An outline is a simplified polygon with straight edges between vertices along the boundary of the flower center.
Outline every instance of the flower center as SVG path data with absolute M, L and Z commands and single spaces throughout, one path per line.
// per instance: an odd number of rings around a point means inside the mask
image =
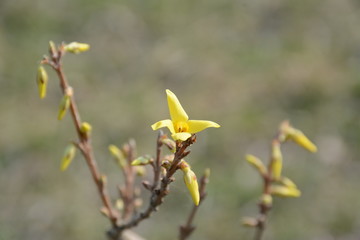
M 188 124 L 185 122 L 176 122 L 174 128 L 175 126 L 175 131 L 178 132 L 188 132 L 189 128 Z

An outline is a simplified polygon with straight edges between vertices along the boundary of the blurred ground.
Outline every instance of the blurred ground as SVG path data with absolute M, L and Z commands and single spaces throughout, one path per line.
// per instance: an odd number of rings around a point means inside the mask
M 244 161 L 244 154 L 251 153 L 264 159 L 268 156 L 270 140 L 282 119 L 288 119 L 317 143 L 320 152 L 313 156 L 291 143 L 284 145 L 285 174 L 296 182 L 304 194 L 298 199 L 282 199 L 275 201 L 266 235 L 267 240 L 311 239 L 324 240 L 351 240 L 360 238 L 359 146 L 360 140 L 360 114 L 358 108 L 360 100 L 360 14 L 359 0 L 262 0 L 224 1 L 206 0 L 112 1 L 78 0 L 74 1 L 18 0 L 0 0 L 0 127 L 0 239 L 53 239 L 104 239 L 103 232 L 109 224 L 98 212 L 100 202 L 83 161 L 79 156 L 65 174 L 59 171 L 59 162 L 66 143 L 75 137 L 70 118 L 58 123 L 56 117 L 60 93 L 55 75 L 51 73 L 48 97 L 42 101 L 38 99 L 35 77 L 38 62 L 47 50 L 48 41 L 77 41 L 91 43 L 91 51 L 78 56 L 66 55 L 65 68 L 76 95 L 83 119 L 92 123 L 96 153 L 101 169 L 110 175 L 112 195 L 116 197 L 115 184 L 121 182 L 120 173 L 107 152 L 109 143 L 120 145 L 130 137 L 137 139 L 139 154 L 154 153 L 156 133 L 150 129 L 151 124 L 168 116 L 165 91 L 168 87 L 177 95 L 191 118 L 214 120 L 223 126 L 219 129 L 211 129 L 198 135 L 198 140 L 189 159 L 198 175 L 208 166 L 212 171 L 208 197 L 196 219 L 197 229 L 192 238 L 199 240 L 238 239 L 251 239 L 254 231 L 240 227 L 240 218 L 257 214 L 256 202 L 262 186 L 258 176 Z M 179 175 L 178 180 L 172 187 L 172 193 L 151 221 L 145 222 L 136 230 L 148 239 L 175 239 L 177 228 L 183 221 L 192 204 Z

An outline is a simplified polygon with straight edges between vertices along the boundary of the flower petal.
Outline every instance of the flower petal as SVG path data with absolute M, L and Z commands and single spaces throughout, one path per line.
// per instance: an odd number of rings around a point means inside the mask
M 188 120 L 188 116 L 174 93 L 167 89 L 166 91 L 169 110 L 172 121 L 176 122 L 180 121 L 184 122 Z
M 188 120 L 187 123 L 189 127 L 189 132 L 192 133 L 196 133 L 201 131 L 207 128 L 212 127 L 219 128 L 220 126 L 220 125 L 216 123 L 211 121 L 201 120 Z
M 174 133 L 171 135 L 174 140 L 186 141 L 190 136 L 191 138 L 191 134 L 187 132 L 181 132 L 179 133 Z
M 162 120 L 157 122 L 152 125 L 151 126 L 153 130 L 156 130 L 160 128 L 167 127 L 170 131 L 171 133 L 175 133 L 174 126 L 173 127 L 173 122 L 171 120 L 167 119 L 166 120 Z

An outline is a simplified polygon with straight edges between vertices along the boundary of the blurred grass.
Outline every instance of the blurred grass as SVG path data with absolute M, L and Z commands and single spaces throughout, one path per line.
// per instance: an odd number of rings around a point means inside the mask
M 352 0 L 321 0 L 289 1 L 282 0 L 206 1 L 173 0 L 167 1 L 89 1 L 1 0 L 0 5 L 0 103 L 1 114 L 0 157 L 0 239 L 103 239 L 103 232 L 109 224 L 97 213 L 100 203 L 83 160 L 79 156 L 67 172 L 61 174 L 58 170 L 63 149 L 75 135 L 69 117 L 60 123 L 55 120 L 60 96 L 55 75 L 51 73 L 48 97 L 43 101 L 38 100 L 34 78 L 38 62 L 46 51 L 49 40 L 70 42 L 74 40 L 91 43 L 91 51 L 78 56 L 66 56 L 65 69 L 76 94 L 83 119 L 90 122 L 94 128 L 94 144 L 101 169 L 109 173 L 112 195 L 116 197 L 115 184 L 121 182 L 121 177 L 107 152 L 107 145 L 111 143 L 120 145 L 130 137 L 137 139 L 139 154 L 153 153 L 156 134 L 149 127 L 152 123 L 168 116 L 164 89 L 168 88 L 175 92 L 192 119 L 208 119 L 220 123 L 223 127 L 200 133 L 189 160 L 199 175 L 205 167 L 211 167 L 212 173 L 209 194 L 196 219 L 197 229 L 192 239 L 251 239 L 253 230 L 240 227 L 240 217 L 257 214 L 256 203 L 261 185 L 256 172 L 244 163 L 244 153 L 251 153 L 265 159 L 268 155 L 268 144 L 281 120 L 289 119 L 319 145 L 319 154 L 312 155 L 292 144 L 284 145 L 285 173 L 299 185 L 303 193 L 301 199 L 276 201 L 265 239 L 358 239 L 360 223 L 358 183 L 360 179 L 359 170 L 360 116 L 358 112 L 360 81 L 360 30 L 359 2 Z M 139 227 L 138 231 L 149 239 L 173 239 L 177 234 L 177 226 L 184 221 L 191 202 L 182 181 L 178 181 L 158 214 Z

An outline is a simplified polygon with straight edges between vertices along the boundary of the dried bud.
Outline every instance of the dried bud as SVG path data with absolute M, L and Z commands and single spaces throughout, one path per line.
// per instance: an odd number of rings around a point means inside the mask
M 146 156 L 141 156 L 132 161 L 131 165 L 134 166 L 146 165 L 152 163 L 153 161 L 152 157 L 148 155 L 144 155 Z
M 108 148 L 110 152 L 117 162 L 121 168 L 123 168 L 127 165 L 123 151 L 118 148 L 118 147 L 114 145 L 110 145 Z
M 135 208 L 138 208 L 142 206 L 143 204 L 143 200 L 141 198 L 137 198 L 134 200 L 134 204 Z
M 143 181 L 142 184 L 147 190 L 151 190 L 152 188 L 152 186 L 149 181 Z
M 61 165 L 60 167 L 61 171 L 65 171 L 68 167 L 74 158 L 76 153 L 76 147 L 72 144 L 71 144 L 65 149 L 63 159 L 62 157 Z
M 176 143 L 172 140 L 166 137 L 165 137 L 161 139 L 161 142 L 168 147 L 168 149 L 174 153 L 176 150 Z
M 242 225 L 246 227 L 255 227 L 259 224 L 258 223 L 257 219 L 249 217 L 246 217 L 242 219 Z
M 73 94 L 73 89 L 70 87 L 68 87 L 65 91 L 65 92 L 60 104 L 58 114 L 58 120 L 62 120 L 70 106 L 71 100 L 71 98 Z
M 164 162 L 163 160 L 161 166 L 164 168 L 162 169 L 169 170 L 171 166 L 171 162 L 165 160 Z
M 263 194 L 261 197 L 261 203 L 264 204 L 264 205 L 269 207 L 272 206 L 272 196 L 269 194 Z
M 281 197 L 299 197 L 301 194 L 301 192 L 296 188 L 289 187 L 283 186 L 272 186 L 271 189 L 271 194 L 274 195 Z
M 200 205 L 199 204 L 200 198 L 197 179 L 195 173 L 188 167 L 183 169 L 182 170 L 184 174 L 184 180 L 187 187 L 189 191 L 193 201 L 196 206 Z
M 46 71 L 42 65 L 41 64 L 38 68 L 37 75 L 37 84 L 38 86 L 39 96 L 41 99 L 45 98 L 46 94 L 48 80 L 48 76 Z
M 81 133 L 85 134 L 86 136 L 90 135 L 90 134 L 92 130 L 92 126 L 87 122 L 82 122 L 80 129 Z
M 90 45 L 85 43 L 72 42 L 64 46 L 65 51 L 76 54 L 87 51 L 88 49 L 89 51 Z
M 273 178 L 276 180 L 280 179 L 282 170 L 283 161 L 282 152 L 281 154 L 280 144 L 278 141 L 274 140 L 272 144 L 272 161 L 271 165 L 272 173 Z
M 247 156 L 246 154 L 246 159 L 248 163 L 249 163 L 258 170 L 261 175 L 265 175 L 267 174 L 267 170 L 265 166 L 262 161 L 258 158 L 252 155 L 248 154 Z

